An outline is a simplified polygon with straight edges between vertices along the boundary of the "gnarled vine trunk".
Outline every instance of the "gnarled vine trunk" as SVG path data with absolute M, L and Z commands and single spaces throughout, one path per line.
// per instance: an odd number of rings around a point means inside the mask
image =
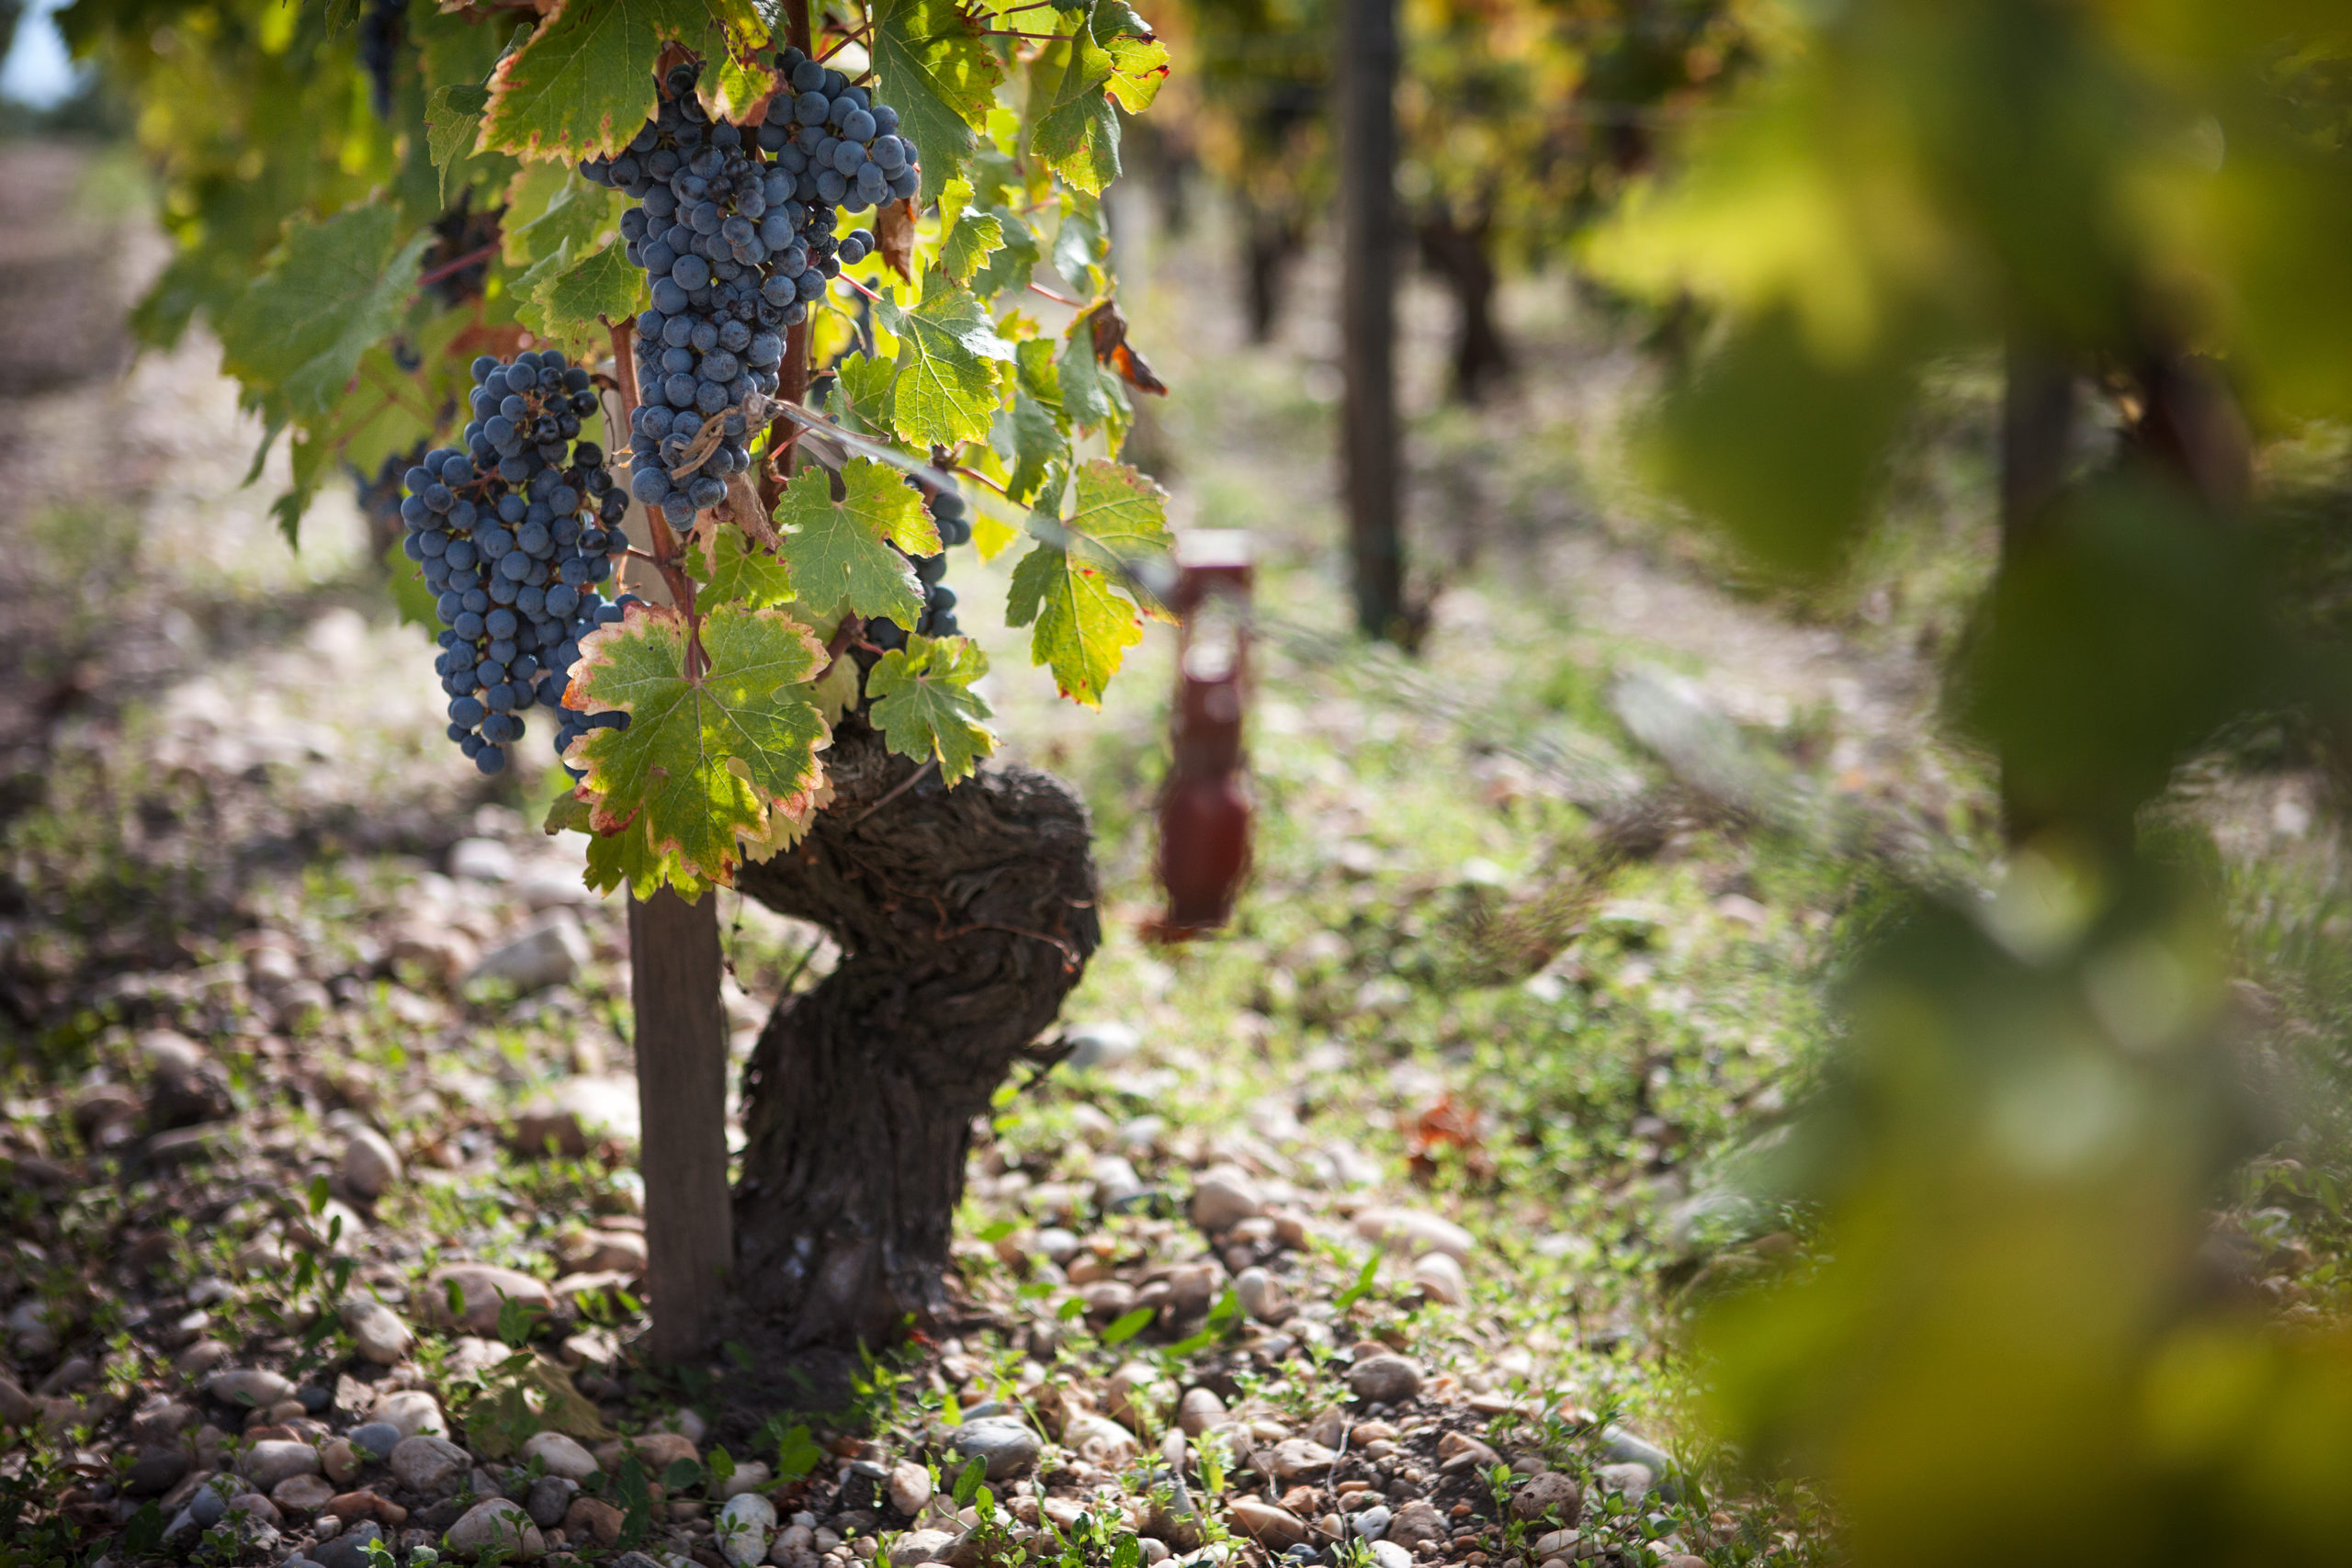
M 825 761 L 837 795 L 801 846 L 740 874 L 741 892 L 776 910 L 822 925 L 844 950 L 838 967 L 809 991 L 780 1001 L 757 1044 L 746 1078 L 744 1160 L 736 1192 L 736 1298 L 753 1315 L 796 1346 L 881 1340 L 945 1305 L 943 1280 L 972 1124 L 1021 1055 L 1050 1023 L 1099 940 L 1096 880 L 1085 807 L 1060 781 L 1024 767 L 985 771 L 948 790 L 932 770 L 893 754 L 854 716 L 839 727 Z

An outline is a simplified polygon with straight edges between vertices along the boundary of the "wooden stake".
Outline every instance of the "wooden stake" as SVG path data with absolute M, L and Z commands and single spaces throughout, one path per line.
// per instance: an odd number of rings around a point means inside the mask
M 1399 58 L 1395 0 L 1342 0 L 1340 23 L 1343 377 L 1343 466 L 1359 627 L 1369 636 L 1396 639 L 1404 633 L 1403 557 L 1399 523 L 1401 482 L 1395 384 L 1395 294 L 1397 221 L 1394 181 L 1396 150 L 1394 97 Z
M 674 1364 L 708 1350 L 732 1261 L 733 1245 L 725 1124 L 728 1036 L 719 993 L 721 961 L 715 892 L 691 904 L 665 887 L 647 900 L 631 899 L 628 911 L 638 1085 L 641 1121 L 640 1170 L 644 1180 L 651 1325 L 647 1348 L 656 1364 Z

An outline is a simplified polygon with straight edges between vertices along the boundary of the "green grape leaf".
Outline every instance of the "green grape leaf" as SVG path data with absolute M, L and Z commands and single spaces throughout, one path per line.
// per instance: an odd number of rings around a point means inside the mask
M 952 785 L 971 773 L 979 759 L 993 752 L 997 738 L 986 723 L 991 710 L 970 687 L 988 671 L 984 653 L 967 637 L 933 638 L 910 635 L 905 649 L 887 652 L 866 678 L 866 688 L 875 700 L 869 714 L 891 750 L 911 758 L 938 761 L 943 781 Z
M 803 602 L 829 607 L 843 601 L 859 616 L 888 616 L 909 627 L 921 616 L 923 592 L 910 563 L 890 545 L 915 555 L 935 554 L 941 547 L 935 527 L 919 495 L 891 467 L 858 457 L 846 462 L 839 477 L 846 493 L 839 502 L 831 497 L 831 477 L 820 469 L 806 469 L 786 484 L 774 517 L 784 536 L 781 553 Z
M 899 111 L 901 133 L 914 141 L 922 170 L 922 199 L 933 199 L 968 164 L 992 108 L 1004 71 L 984 36 L 952 0 L 877 0 L 867 11 L 873 24 L 873 59 L 878 80 L 876 97 Z
M 1068 442 L 1057 421 L 1053 409 L 1023 387 L 1015 390 L 1010 420 L 1012 445 L 1011 468 L 1006 486 L 1007 500 L 1025 505 L 1036 496 L 1056 459 L 1067 457 Z
M 1168 493 L 1155 482 L 1130 466 L 1098 457 L 1080 466 L 1077 472 L 1073 510 L 1060 524 L 1086 553 L 1125 572 L 1132 572 L 1148 559 L 1172 551 L 1174 541 L 1166 525 Z
M 288 231 L 281 254 L 269 270 L 248 285 L 220 326 L 223 368 L 261 396 L 264 406 L 314 419 L 327 417 L 357 371 L 364 353 L 397 330 L 414 288 L 421 256 L 435 237 L 429 231 L 400 242 L 398 212 L 390 204 L 368 202 L 317 223 L 297 222 Z
M 541 334 L 571 344 L 600 343 L 607 336 L 606 321 L 623 321 L 638 313 L 646 299 L 644 274 L 627 259 L 623 242 L 616 239 L 603 249 L 536 281 L 528 290 L 530 306 L 517 316 Z
M 959 214 L 940 244 L 940 272 L 956 284 L 968 284 L 987 257 L 1004 247 L 1003 225 L 995 215 L 968 210 Z
M 1111 246 L 1098 203 L 1075 198 L 1061 218 L 1052 244 L 1051 258 L 1055 269 L 1073 286 L 1100 293 L 1108 282 L 1103 270 Z
M 323 20 L 326 34 L 331 39 L 338 38 L 356 22 L 362 9 L 361 0 L 326 0 Z
M 839 387 L 854 413 L 857 423 L 868 430 L 888 435 L 891 426 L 891 389 L 898 370 L 895 361 L 876 358 L 861 353 L 848 357 L 835 365 Z
M 1137 13 L 1123 0 L 1095 0 L 1091 27 L 1091 35 L 1112 62 L 1112 74 L 1106 89 L 1121 107 L 1132 114 L 1144 112 L 1151 104 L 1170 69 L 1169 51 Z
M 426 113 L 428 154 L 432 164 L 439 173 L 439 193 L 445 204 L 450 199 L 450 175 L 470 157 L 479 138 L 483 111 L 491 96 L 487 89 L 471 84 L 457 84 L 439 88 L 430 99 Z
M 1032 659 L 1050 668 L 1062 693 L 1090 706 L 1098 705 L 1106 684 L 1123 662 L 1125 649 L 1141 640 L 1141 617 L 1163 613 L 1129 585 L 1128 573 L 1173 547 L 1166 526 L 1167 493 L 1147 477 L 1125 465 L 1096 458 L 1077 470 L 1072 513 L 1049 528 L 1054 543 L 1042 540 L 1015 566 L 1008 605 L 1009 625 L 1032 626 Z M 1042 499 L 1054 499 L 1058 488 L 1048 487 Z
M 1009 207 L 996 206 L 988 209 L 998 220 L 1002 247 L 990 255 L 986 265 L 968 281 L 977 297 L 986 300 L 1006 291 L 1025 288 L 1045 250 L 1033 228 Z
M 618 194 L 593 185 L 567 167 L 548 196 L 537 215 L 504 231 L 504 254 L 509 265 L 536 262 L 568 246 L 573 254 L 584 254 L 599 236 L 617 229 L 617 206 L 625 200 Z M 544 164 L 526 169 L 522 181 L 530 182 Z M 519 202 L 510 207 L 510 218 L 523 207 Z
M 574 158 L 617 152 L 659 107 L 652 67 L 664 42 L 678 41 L 709 58 L 729 51 L 725 31 L 765 34 L 750 0 L 565 0 L 545 17 L 526 44 L 501 61 L 494 72 L 481 132 L 485 145 L 530 159 Z
M 641 826 L 643 838 L 633 847 L 621 831 L 605 871 L 619 863 L 641 896 L 668 870 L 712 885 L 728 885 L 741 856 L 738 835 L 763 838 L 775 831 L 773 818 L 803 819 L 813 811 L 824 776 L 817 754 L 831 739 L 818 709 L 790 691 L 816 675 L 827 656 L 810 630 L 777 610 L 723 605 L 701 620 L 700 639 L 709 667 L 689 675 L 686 626 L 673 611 L 638 604 L 619 621 L 584 638 L 565 701 L 592 713 L 617 709 L 631 714 L 627 729 L 594 729 L 572 744 L 566 759 L 584 772 L 583 790 L 594 799 L 593 820 L 600 834 Z
M 1097 195 L 1118 175 L 1120 128 L 1115 108 L 1105 90 L 1114 74 L 1115 63 L 1089 29 L 1081 27 L 1072 39 L 1047 46 L 1031 65 L 1031 103 L 1038 107 L 1034 113 L 1032 148 L 1057 174 L 1088 195 Z
M 906 440 L 941 444 L 986 438 L 998 404 L 997 376 L 991 362 L 1015 359 L 1014 346 L 1000 336 L 978 298 L 967 289 L 946 282 L 937 273 L 925 273 L 922 304 L 908 311 L 885 298 L 874 309 L 882 324 L 898 341 L 897 372 L 892 384 L 889 415 L 893 428 Z
M 1034 662 L 1049 667 L 1062 694 L 1088 706 L 1099 706 L 1104 687 L 1124 660 L 1124 649 L 1141 641 L 1141 622 L 1131 603 L 1119 592 L 1102 568 L 1076 561 L 1061 548 L 1040 541 L 1015 565 L 1008 598 L 1007 623 L 1014 627 L 1033 626 L 1032 654 Z
M 790 568 L 775 554 L 752 543 L 737 526 L 726 525 L 709 530 L 696 574 L 706 586 L 697 602 L 705 604 L 737 604 L 755 608 L 784 604 L 796 599 Z
M 861 671 L 855 660 L 845 654 L 834 660 L 831 667 L 810 686 L 811 695 L 829 724 L 838 723 L 842 714 L 857 704 L 863 694 Z

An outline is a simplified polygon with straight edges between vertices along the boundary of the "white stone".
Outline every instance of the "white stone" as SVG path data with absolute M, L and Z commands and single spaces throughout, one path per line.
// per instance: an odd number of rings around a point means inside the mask
M 467 987 L 501 981 L 524 995 L 571 981 L 590 961 L 593 954 L 576 917 L 567 910 L 544 918 L 521 934 L 483 955 L 464 978 Z
M 351 1130 L 346 1137 L 340 1163 L 340 1174 L 350 1190 L 370 1200 L 379 1197 L 403 1178 L 402 1161 L 389 1141 L 373 1128 L 361 1127 Z
M 470 1457 L 464 1450 L 440 1437 L 420 1435 L 404 1438 L 394 1447 L 389 1461 L 392 1472 L 409 1490 L 426 1495 L 442 1495 L 453 1489 L 458 1481 L 467 1475 L 472 1466 Z
M 238 1461 L 238 1471 L 260 1491 L 267 1492 L 284 1481 L 299 1475 L 316 1475 L 322 1465 L 318 1452 L 306 1442 L 272 1439 L 254 1443 Z
M 231 1369 L 211 1373 L 205 1382 L 205 1393 L 225 1404 L 250 1408 L 263 1408 L 293 1397 L 297 1386 L 280 1374 L 263 1369 Z
M 1412 1278 L 1430 1297 L 1449 1305 L 1461 1306 L 1468 1302 L 1468 1288 L 1462 1264 L 1454 1258 L 1443 1252 L 1430 1252 L 1418 1258 L 1412 1266 Z
M 413 1329 L 390 1307 L 381 1302 L 362 1298 L 345 1303 L 342 1318 L 360 1358 L 373 1364 L 387 1367 L 398 1364 L 406 1355 L 415 1340 Z
M 517 859 L 506 844 L 495 839 L 469 838 L 458 840 L 449 848 L 448 873 L 451 876 L 494 884 L 508 882 L 514 877 Z
M 1216 1166 L 1203 1173 L 1196 1184 L 1189 1209 L 1193 1224 L 1205 1233 L 1217 1235 L 1241 1221 L 1262 1214 L 1266 1203 L 1261 1190 L 1249 1174 L 1233 1166 Z
M 904 1461 L 893 1466 L 888 1480 L 888 1494 L 890 1504 L 899 1513 L 911 1517 L 919 1513 L 931 1499 L 933 1489 L 931 1474 L 926 1466 L 910 1461 Z
M 1360 1213 L 1353 1223 L 1359 1236 L 1380 1243 L 1389 1250 L 1415 1256 L 1431 1252 L 1446 1254 L 1457 1262 L 1465 1263 L 1476 1243 L 1469 1232 L 1453 1222 L 1419 1211 L 1390 1207 L 1374 1207 Z
M 567 1435 L 543 1430 L 527 1438 L 522 1446 L 521 1457 L 526 1463 L 537 1457 L 545 1474 L 582 1483 L 597 1469 L 594 1458 L 582 1444 Z
M 1065 1032 L 1064 1040 L 1071 1048 L 1065 1065 L 1073 1069 L 1102 1069 L 1121 1066 L 1132 1058 L 1140 1047 L 1140 1036 L 1133 1027 L 1113 1020 L 1078 1024 Z
M 1064 1447 L 1086 1461 L 1107 1469 L 1117 1469 L 1136 1458 L 1141 1449 L 1136 1438 L 1125 1427 L 1106 1417 L 1083 1412 L 1072 1416 L 1064 1426 L 1060 1439 Z
M 421 1390 L 396 1390 L 379 1396 L 370 1411 L 370 1420 L 392 1426 L 403 1439 L 419 1437 L 446 1437 L 448 1427 L 440 1406 L 432 1394 Z
M 722 1507 L 714 1527 L 719 1551 L 735 1568 L 752 1568 L 766 1556 L 777 1520 L 776 1509 L 767 1498 L 756 1493 L 745 1493 L 729 1499 Z
M 519 1506 L 502 1496 L 477 1504 L 448 1529 L 446 1540 L 454 1554 L 474 1559 L 493 1547 L 502 1549 L 506 1559 L 534 1560 L 545 1554 L 545 1544 L 540 1530 Z

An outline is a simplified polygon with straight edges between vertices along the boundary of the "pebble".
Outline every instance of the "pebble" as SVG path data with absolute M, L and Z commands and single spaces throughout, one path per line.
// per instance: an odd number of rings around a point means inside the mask
M 525 1463 L 537 1458 L 546 1475 L 583 1483 L 598 1468 L 593 1454 L 574 1438 L 558 1432 L 542 1431 L 525 1440 L 519 1454 Z
M 140 1450 L 123 1483 L 124 1495 L 134 1497 L 149 1497 L 168 1492 L 187 1473 L 190 1461 L 183 1450 L 176 1446 L 150 1446 Z
M 1577 1524 L 1582 1513 L 1582 1489 L 1572 1477 L 1561 1472 L 1546 1472 L 1530 1478 L 1511 1500 L 1510 1510 L 1514 1517 L 1526 1521 L 1555 1517 L 1564 1527 Z
M 368 1543 L 385 1540 L 384 1529 L 372 1519 L 349 1523 L 331 1540 L 311 1549 L 313 1558 L 324 1568 L 368 1568 L 370 1557 L 367 1550 Z
M 514 852 L 503 841 L 494 839 L 477 837 L 458 840 L 451 845 L 448 859 L 448 874 L 453 877 L 495 884 L 509 882 L 515 877 L 517 863 Z
M 1261 1190 L 1249 1174 L 1233 1166 L 1216 1166 L 1204 1172 L 1196 1182 L 1189 1210 L 1193 1223 L 1206 1235 L 1217 1235 L 1242 1221 L 1263 1213 L 1266 1202 Z
M 1423 1380 L 1422 1369 L 1414 1361 L 1398 1354 L 1380 1353 L 1358 1360 L 1349 1371 L 1348 1383 L 1353 1393 L 1368 1403 L 1397 1404 L 1417 1396 Z
M 603 1444 L 597 1451 L 599 1466 L 609 1473 L 616 1472 L 624 1453 L 632 1451 L 650 1477 L 658 1478 L 672 1464 L 682 1459 L 699 1462 L 700 1455 L 694 1443 L 680 1433 L 655 1430 L 631 1438 Z
M 1377 1568 L 1413 1568 L 1413 1556 L 1408 1550 L 1390 1540 L 1382 1540 L 1372 1542 L 1371 1554 Z
M 715 1533 L 720 1552 L 734 1568 L 751 1568 L 765 1557 L 778 1519 L 774 1504 L 757 1493 L 746 1493 L 728 1500 L 715 1523 Z
M 196 1413 L 193 1407 L 159 1393 L 142 1404 L 131 1417 L 130 1434 L 135 1441 L 144 1444 L 169 1444 L 196 1422 Z M 0 1390 L 0 1421 L 6 1418 L 6 1390 Z
M 1129 1025 L 1114 1021 L 1081 1023 L 1065 1032 L 1064 1041 L 1070 1048 L 1064 1064 L 1074 1070 L 1104 1069 L 1124 1065 L 1136 1055 L 1141 1043 L 1138 1032 Z
M 1227 1410 L 1220 1397 L 1211 1389 L 1195 1388 L 1187 1392 L 1180 1404 L 1178 1420 L 1186 1437 L 1198 1438 L 1227 1417 Z
M 1089 1463 L 1114 1470 L 1123 1467 L 1140 1454 L 1140 1443 L 1125 1427 L 1104 1416 L 1084 1412 L 1071 1416 L 1062 1430 L 1061 1440 L 1064 1447 Z
M 420 1436 L 445 1437 L 448 1427 L 438 1402 L 428 1392 L 413 1390 L 395 1390 L 378 1397 L 371 1410 L 369 1425 L 390 1426 L 397 1435 L 395 1440 Z M 358 1432 L 366 1427 L 354 1430 L 355 1440 L 358 1440 Z
M 379 1197 L 403 1178 L 402 1163 L 397 1152 L 381 1134 L 365 1126 L 353 1128 L 346 1135 L 338 1169 L 344 1182 L 353 1191 L 370 1200 Z
M 1291 1312 L 1291 1306 L 1280 1286 L 1269 1270 L 1260 1265 L 1242 1269 L 1234 1279 L 1233 1288 L 1238 1304 L 1252 1318 L 1267 1324 L 1280 1323 Z
M 1604 1450 L 1612 1461 L 1643 1465 L 1650 1470 L 1654 1476 L 1668 1475 L 1675 1470 L 1674 1461 L 1666 1451 L 1621 1426 L 1612 1425 L 1604 1428 L 1601 1437 Z
M 435 1323 L 484 1336 L 496 1334 L 503 1300 L 511 1299 L 550 1314 L 557 1303 L 546 1282 L 515 1270 L 480 1263 L 465 1263 L 436 1269 L 421 1287 L 424 1309 Z M 455 1286 L 463 1308 L 453 1319 L 448 1305 L 451 1287 Z
M 1374 1207 L 1358 1213 L 1353 1224 L 1359 1236 L 1380 1243 L 1392 1251 L 1418 1256 L 1436 1251 L 1452 1257 L 1456 1262 L 1466 1263 L 1476 1243 L 1469 1232 L 1454 1223 L 1419 1211 L 1391 1207 Z
M 259 1490 L 268 1491 L 283 1481 L 298 1475 L 316 1475 L 320 1468 L 320 1455 L 310 1444 L 299 1441 L 266 1440 L 254 1443 L 239 1460 L 239 1472 Z
M 1382 1540 L 1393 1519 L 1393 1511 L 1385 1505 L 1376 1505 L 1353 1516 L 1351 1526 L 1356 1535 L 1368 1541 Z
M 580 1489 L 578 1481 L 551 1474 L 544 1474 L 532 1483 L 522 1506 L 534 1522 L 543 1528 L 553 1528 L 562 1522 Z
M 1265 1545 L 1279 1550 L 1307 1543 L 1309 1525 L 1294 1513 L 1254 1497 L 1244 1495 L 1233 1498 L 1229 1506 L 1230 1517 L 1240 1531 Z
M 217 1339 L 202 1338 L 191 1344 L 175 1356 L 173 1363 L 175 1371 L 191 1379 L 202 1377 L 232 1354 L 230 1348 Z
M 330 1480 L 339 1485 L 347 1485 L 357 1474 L 363 1463 L 361 1452 L 347 1438 L 335 1437 L 320 1446 L 322 1472 Z
M 1042 1450 L 1042 1439 L 1019 1420 L 1009 1418 L 984 1418 L 968 1421 L 952 1433 L 950 1444 L 965 1459 L 982 1458 L 989 1481 L 1007 1481 L 1031 1468 Z
M 40 1414 L 40 1407 L 17 1381 L 0 1374 L 0 1426 L 17 1427 L 28 1426 L 37 1421 Z
M 347 1435 L 349 1441 L 365 1453 L 379 1461 L 389 1459 L 397 1445 L 404 1436 L 412 1435 L 401 1431 L 398 1426 L 381 1419 L 374 1419 L 354 1427 Z
M 1467 1303 L 1469 1297 L 1467 1281 L 1461 1263 L 1445 1252 L 1430 1252 L 1418 1258 L 1412 1266 L 1412 1278 L 1429 1297 L 1448 1305 L 1460 1306 Z
M 542 919 L 518 936 L 484 954 L 463 978 L 463 986 L 469 988 L 489 983 L 504 983 L 521 996 L 572 981 L 593 957 L 588 942 L 576 918 L 566 910 Z
M 1444 1518 L 1434 1506 L 1424 1499 L 1416 1498 L 1407 1502 L 1397 1508 L 1388 1529 L 1386 1540 L 1410 1551 L 1425 1546 L 1446 1542 L 1450 1534 Z
M 1250 1461 L 1253 1469 L 1261 1469 L 1284 1483 L 1327 1472 L 1339 1457 L 1330 1448 L 1308 1438 L 1294 1438 L 1280 1441 L 1253 1454 Z
M 368 1518 L 388 1526 L 399 1526 L 408 1518 L 408 1510 L 370 1489 L 338 1495 L 326 1505 L 327 1512 L 342 1519 L 347 1526 Z
M 910 1530 L 899 1537 L 890 1551 L 891 1562 L 902 1568 L 906 1565 L 949 1561 L 949 1552 L 958 1538 L 949 1531 L 934 1529 Z
M 225 1404 L 251 1408 L 264 1408 L 294 1396 L 297 1385 L 280 1374 L 262 1369 L 233 1369 L 212 1372 L 205 1381 L 205 1393 Z
M 627 1519 L 621 1509 L 600 1499 L 580 1496 L 574 1498 L 565 1514 L 562 1529 L 575 1546 L 589 1539 L 601 1546 L 611 1546 L 616 1542 Z
M 1597 1482 L 1604 1491 L 1625 1494 L 1636 1497 L 1645 1495 L 1656 1484 L 1656 1475 L 1647 1466 L 1634 1463 L 1620 1463 L 1599 1467 L 1595 1472 Z
M 414 1342 L 414 1333 L 399 1314 L 383 1303 L 363 1298 L 345 1303 L 341 1314 L 345 1327 L 352 1336 L 358 1357 L 372 1364 L 390 1367 L 400 1363 Z
M 743 1461 L 737 1463 L 735 1470 L 722 1484 L 722 1500 L 748 1492 L 766 1490 L 773 1478 L 769 1466 L 762 1461 Z
M 335 1496 L 335 1488 L 320 1475 L 304 1473 L 289 1476 L 270 1489 L 271 1500 L 283 1510 L 303 1516 L 316 1514 Z
M 453 1490 L 471 1469 L 471 1461 L 466 1450 L 438 1436 L 416 1435 L 402 1438 L 390 1453 L 390 1464 L 394 1476 L 409 1490 L 422 1495 L 439 1495 Z
M 890 1505 L 899 1514 L 910 1517 L 917 1515 L 930 1500 L 933 1491 L 932 1477 L 926 1466 L 906 1461 L 891 1468 L 888 1486 L 888 1495 Z
M 1490 1471 L 1503 1462 L 1499 1454 L 1488 1445 L 1457 1431 L 1449 1431 L 1441 1438 L 1438 1450 L 1442 1471 L 1449 1473 L 1473 1468 L 1484 1471 Z
M 1581 1538 L 1577 1529 L 1565 1529 L 1547 1532 L 1537 1539 L 1531 1550 L 1539 1560 L 1556 1558 L 1575 1559 L 1578 1554 L 1577 1550 Z
M 532 1560 L 545 1554 L 544 1537 L 523 1508 L 503 1497 L 495 1497 L 471 1507 L 447 1530 L 446 1542 L 453 1553 L 473 1559 L 496 1547 L 508 1559 Z

